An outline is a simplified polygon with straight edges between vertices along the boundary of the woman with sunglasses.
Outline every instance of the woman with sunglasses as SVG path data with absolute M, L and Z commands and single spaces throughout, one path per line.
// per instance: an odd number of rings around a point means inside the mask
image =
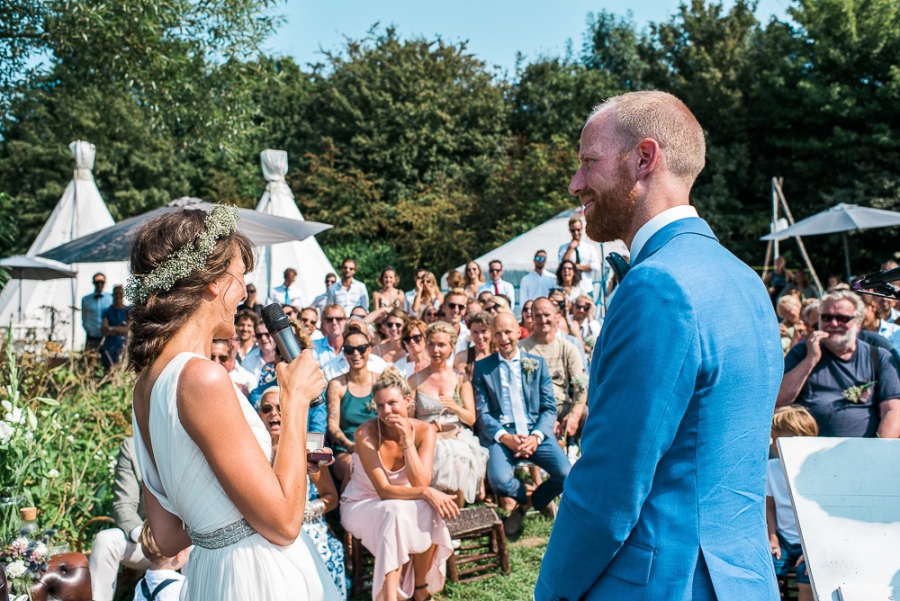
M 425 310 L 429 307 L 437 309 L 443 302 L 443 296 L 438 287 L 435 275 L 431 272 L 426 272 L 420 282 L 417 282 L 416 289 L 416 295 L 413 302 L 412 313 L 414 315 L 424 314 Z
M 520 328 L 528 332 L 529 337 L 533 329 L 534 325 L 534 320 L 532 314 L 532 310 L 533 300 L 528 300 L 523 306 L 521 311 Z
M 577 297 L 585 292 L 581 287 L 581 274 L 574 262 L 567 260 L 563 260 L 560 264 L 557 270 L 557 283 L 559 288 L 562 289 L 568 302 L 574 302 Z
M 404 292 L 394 287 L 399 283 L 399 277 L 393 267 L 388 266 L 383 268 L 376 282 L 381 286 L 380 290 L 373 292 L 373 304 L 375 310 L 388 307 L 398 308 L 403 306 L 404 298 Z
M 401 341 L 406 351 L 406 355 L 394 363 L 396 368 L 407 378 L 429 366 L 432 362 L 427 352 L 424 339 L 427 326 L 423 321 L 416 319 L 411 319 L 403 326 Z
M 253 374 L 258 386 L 264 384 L 268 384 L 276 379 L 275 368 L 277 360 L 275 343 L 262 321 L 255 323 L 256 347 L 248 353 L 241 363 L 243 367 Z
M 370 372 L 367 366 L 371 347 L 368 337 L 358 330 L 352 330 L 344 335 L 342 351 L 347 361 L 349 368 L 348 373 L 338 376 L 329 382 L 326 393 L 328 418 L 328 434 L 334 446 L 335 456 L 334 475 L 344 488 L 352 475 L 350 469 L 352 455 L 355 450 L 354 436 L 359 425 L 377 415 L 372 400 L 372 387 L 377 375 Z
M 346 600 L 347 596 L 343 545 L 329 531 L 323 515 L 338 507 L 339 496 L 328 469 L 318 468 L 308 475 L 307 488 L 307 501 L 302 529 L 310 538 L 316 550 L 322 558 L 342 600 Z M 271 438 L 273 449 L 273 460 L 276 452 L 281 430 L 281 420 L 280 389 L 276 386 L 267 389 L 262 395 L 257 412 Z
M 478 262 L 471 261 L 466 265 L 464 277 L 464 289 L 470 298 L 475 299 L 478 297 L 478 291 L 482 285 L 487 281 Z
M 432 364 L 408 379 L 414 395 L 413 415 L 418 419 L 432 424 L 440 434 L 436 443 L 431 485 L 456 497 L 457 504 L 461 509 L 467 503 L 474 503 L 480 494 L 485 473 L 488 451 L 479 444 L 471 429 L 476 420 L 473 388 L 464 375 L 454 369 L 452 359 L 458 336 L 451 324 L 439 322 L 427 328 L 425 337 L 427 350 Z
M 381 340 L 376 346 L 374 352 L 388 363 L 396 363 L 406 355 L 406 351 L 404 348 L 401 340 L 402 336 L 402 331 L 408 320 L 407 314 L 403 311 L 399 309 L 393 309 L 379 324 L 379 333 L 381 336 Z

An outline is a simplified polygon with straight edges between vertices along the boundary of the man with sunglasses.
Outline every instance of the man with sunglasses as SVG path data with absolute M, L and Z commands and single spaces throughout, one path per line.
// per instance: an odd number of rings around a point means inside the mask
M 343 307 L 337 304 L 327 304 L 322 313 L 322 325 L 323 337 L 313 341 L 312 352 L 322 368 L 340 353 L 343 343 L 343 331 L 347 321 L 347 315 Z
M 575 301 L 572 306 L 572 318 L 573 324 L 579 329 L 580 335 L 589 358 L 593 345 L 589 345 L 588 341 L 592 339 L 596 342 L 599 336 L 601 328 L 601 322 L 593 318 L 595 306 L 591 297 L 587 295 L 581 295 Z
M 107 277 L 102 273 L 96 273 L 93 277 L 94 292 L 81 298 L 82 323 L 86 336 L 85 350 L 98 349 L 103 339 L 103 335 L 101 331 L 103 312 L 114 304 L 112 294 L 103 292 Z
M 547 295 L 556 282 L 556 277 L 545 270 L 547 258 L 547 253 L 543 250 L 539 250 L 535 253 L 534 260 L 534 271 L 524 276 L 520 282 L 520 302 L 523 307 L 528 302 Z
M 369 299 L 366 285 L 353 277 L 357 270 L 356 261 L 348 258 L 341 263 L 341 280 L 330 287 L 327 292 L 327 304 L 337 304 L 343 307 L 346 313 L 350 313 L 355 307 L 360 306 L 368 312 L 369 306 Z
M 820 436 L 900 438 L 900 377 L 890 353 L 858 338 L 866 307 L 860 297 L 848 290 L 839 290 L 822 297 L 819 307 L 819 329 L 810 334 L 808 340 L 797 344 L 785 357 L 785 373 L 775 406 L 785 406 L 796 403 L 807 408 L 816 420 Z
M 502 295 L 506 296 L 510 301 L 511 308 L 515 308 L 515 287 L 510 283 L 502 279 L 503 271 L 502 261 L 496 259 L 489 262 L 489 274 L 490 280 L 484 284 L 479 289 L 479 298 L 481 297 L 481 293 L 487 291 L 495 296 Z
M 450 324 L 457 331 L 457 341 L 454 354 L 467 349 L 470 341 L 468 336 L 469 330 L 463 319 L 466 315 L 468 298 L 465 292 L 462 288 L 453 288 L 445 294 L 441 312 L 443 315 L 440 319 L 445 322 Z
M 249 397 L 250 392 L 257 387 L 258 382 L 254 377 L 252 373 L 242 367 L 236 360 L 236 349 L 225 339 L 215 339 L 212 344 L 210 354 L 211 360 L 224 366 L 235 386 L 244 396 Z
M 588 241 L 582 239 L 583 223 L 580 215 L 572 215 L 569 220 L 569 230 L 572 240 L 560 246 L 558 254 L 558 261 L 569 260 L 575 263 L 577 270 L 581 272 L 581 281 L 584 288 L 592 293 L 595 276 L 599 277 L 601 273 L 601 263 L 595 247 Z

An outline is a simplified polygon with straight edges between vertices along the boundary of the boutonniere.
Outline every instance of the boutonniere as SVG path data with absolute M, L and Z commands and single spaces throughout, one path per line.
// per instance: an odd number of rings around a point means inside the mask
M 582 394 L 587 391 L 589 383 L 589 377 L 585 372 L 571 378 L 571 382 L 575 390 L 576 394 Z
M 850 387 L 842 392 L 843 396 L 848 402 L 863 404 L 869 401 L 873 392 L 873 387 L 877 380 L 857 386 Z
M 590 336 L 584 340 L 584 344 L 586 348 L 590 349 L 594 349 L 594 348 L 596 344 L 596 337 L 592 336 Z
M 539 365 L 538 361 L 532 358 L 528 357 L 523 357 L 521 361 L 523 371 L 524 371 L 526 383 L 530 383 L 530 380 L 533 373 L 538 369 Z

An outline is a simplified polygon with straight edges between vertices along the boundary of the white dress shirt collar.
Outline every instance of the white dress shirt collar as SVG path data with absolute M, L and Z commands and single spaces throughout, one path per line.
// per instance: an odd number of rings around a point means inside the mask
M 516 352 L 512 359 L 508 359 L 504 358 L 502 354 L 498 352 L 498 355 L 501 362 L 509 364 L 519 361 L 521 361 L 521 351 L 517 348 Z
M 636 233 L 631 245 L 630 251 L 631 263 L 633 264 L 646 244 L 652 236 L 666 226 L 678 220 L 699 216 L 695 208 L 689 205 L 680 205 L 666 210 L 654 217 L 642 226 Z

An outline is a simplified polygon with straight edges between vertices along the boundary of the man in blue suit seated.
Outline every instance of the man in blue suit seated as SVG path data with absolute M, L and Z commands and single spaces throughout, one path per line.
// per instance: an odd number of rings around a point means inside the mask
M 519 351 L 520 328 L 513 314 L 506 311 L 497 315 L 492 325 L 492 335 L 499 351 L 476 363 L 472 375 L 479 434 L 482 445 L 489 449 L 487 472 L 488 481 L 496 494 L 516 500 L 518 504 L 504 524 L 507 534 L 512 535 L 520 530 L 527 510 L 531 505 L 547 514 L 555 514 L 554 500 L 560 493 L 571 466 L 557 442 L 554 433 L 557 415 L 551 375 L 543 358 Z M 520 460 L 527 460 L 544 469 L 550 477 L 534 490 L 529 503 L 525 487 L 514 475 L 515 464 Z
M 771 419 L 783 369 L 778 327 L 765 287 L 757 275 L 723 247 L 689 202 L 690 190 L 706 159 L 703 130 L 684 103 L 663 92 L 636 92 L 610 99 L 593 112 L 581 134 L 580 166 L 569 187 L 585 206 L 586 232 L 593 241 L 624 240 L 633 262 L 611 303 L 595 350 L 588 395 L 589 413 L 582 436 L 582 456 L 569 475 L 535 590 L 535 601 L 617 600 L 777 600 L 779 595 L 766 538 L 765 482 Z

